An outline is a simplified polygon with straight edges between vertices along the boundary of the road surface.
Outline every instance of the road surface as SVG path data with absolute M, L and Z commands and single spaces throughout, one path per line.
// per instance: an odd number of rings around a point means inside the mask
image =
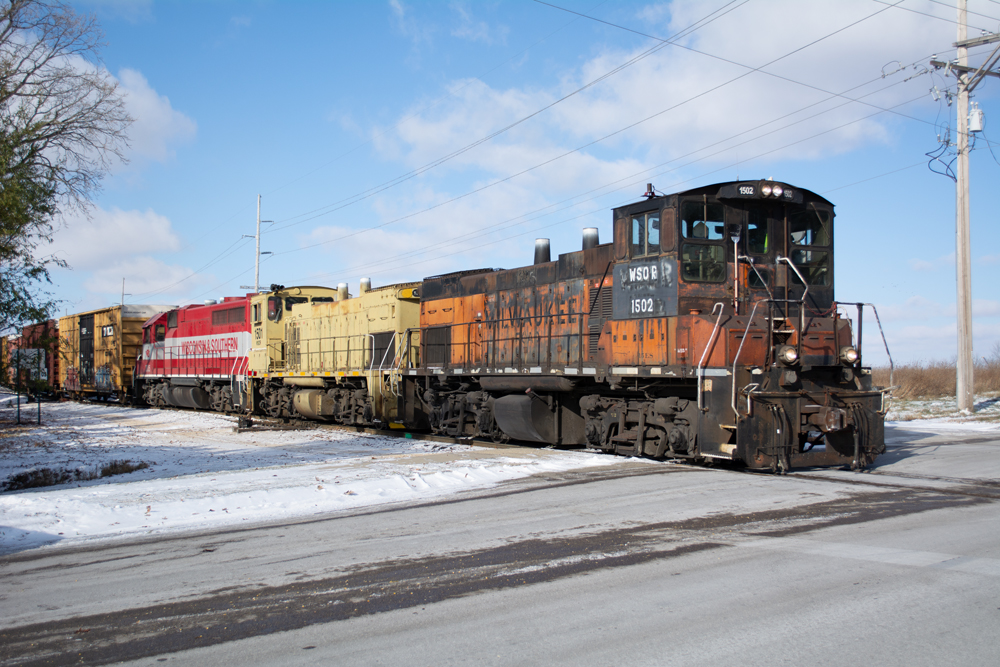
M 928 431 L 893 426 L 887 430 L 888 452 L 871 472 L 809 471 L 783 476 L 640 462 L 523 479 L 433 502 L 390 505 L 262 526 L 75 547 L 48 547 L 5 556 L 0 561 L 0 664 L 161 664 L 515 665 L 548 663 L 582 665 L 887 665 L 998 664 L 1000 634 L 1000 432 Z

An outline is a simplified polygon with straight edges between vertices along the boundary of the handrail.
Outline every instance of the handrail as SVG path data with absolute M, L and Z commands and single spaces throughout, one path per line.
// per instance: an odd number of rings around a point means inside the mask
M 393 330 L 393 334 L 388 344 L 385 352 L 379 366 L 379 372 L 382 372 L 384 370 L 384 366 L 385 360 L 390 350 L 395 350 L 393 345 L 396 339 L 396 332 Z M 373 357 L 374 355 L 374 348 L 373 350 Z
M 732 406 L 737 422 L 740 416 L 737 405 L 737 394 L 736 390 L 737 382 L 736 367 L 751 326 L 758 306 L 763 302 L 759 301 L 755 303 L 739 346 L 733 361 L 733 368 L 732 372 L 733 376 L 732 387 Z
M 801 357 L 802 349 L 802 341 L 804 337 L 805 329 L 805 321 L 806 299 L 810 287 L 792 260 L 787 257 L 779 256 L 776 257 L 776 264 L 783 261 L 791 267 L 805 287 L 805 289 L 799 301 L 799 334 L 797 337 L 796 351 Z M 786 286 L 786 296 L 788 295 Z
M 715 314 L 717 308 L 720 310 L 711 336 L 704 350 L 698 365 L 696 374 L 696 378 L 698 386 L 697 399 L 697 406 L 699 410 L 704 410 L 703 405 L 703 386 L 702 375 L 705 359 L 709 350 L 713 346 L 724 312 L 724 304 L 718 301 L 713 307 L 712 314 Z
M 757 269 L 752 257 L 744 255 L 739 255 L 737 260 L 746 260 L 760 280 L 768 294 L 770 300 L 774 299 L 773 295 L 766 281 Z

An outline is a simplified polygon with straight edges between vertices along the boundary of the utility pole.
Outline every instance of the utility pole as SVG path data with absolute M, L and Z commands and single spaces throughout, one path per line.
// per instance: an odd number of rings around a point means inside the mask
M 131 293 L 127 294 L 125 292 L 125 277 L 123 277 L 122 290 L 121 300 L 120 304 L 123 308 L 124 302 L 124 296 L 129 295 L 127 296 L 131 296 Z
M 260 231 L 261 223 L 270 223 L 273 221 L 261 221 L 260 214 L 261 196 L 258 193 L 257 202 L 256 235 L 252 236 L 244 234 L 242 238 L 256 238 L 255 269 L 255 279 L 253 289 L 255 293 L 259 293 L 259 280 L 260 254 L 273 254 L 268 251 L 262 253 L 260 249 Z M 241 286 L 241 289 L 249 289 L 249 286 Z
M 969 104 L 968 73 L 960 70 L 955 74 L 958 78 L 957 129 L 956 227 L 957 324 L 958 342 L 956 396 L 959 410 L 974 412 L 974 385 L 972 355 L 971 269 L 969 187 L 968 176 L 969 169 L 968 148 L 968 110 Z M 968 67 L 967 48 L 964 43 L 967 38 L 967 0 L 958 0 L 958 45 L 957 58 L 959 67 Z
M 259 275 L 260 253 L 260 227 L 261 223 L 260 216 L 260 207 L 261 197 L 258 193 L 257 202 L 257 209 L 256 236 L 255 274 L 254 291 L 259 293 Z
M 956 369 L 956 398 L 960 411 L 974 412 L 974 385 L 972 352 L 971 245 L 969 191 L 969 98 L 972 91 L 986 75 L 999 76 L 992 68 L 1000 58 L 1000 47 L 996 48 L 980 68 L 969 68 L 967 55 L 968 47 L 982 45 L 1000 41 L 1000 34 L 989 34 L 973 39 L 967 39 L 967 0 L 958 0 L 957 10 L 958 38 L 954 45 L 957 49 L 957 60 L 950 63 L 932 59 L 931 65 L 952 72 L 958 80 L 956 149 L 957 153 L 956 188 L 956 254 L 958 351 Z M 982 129 L 978 123 L 972 130 L 977 131 Z

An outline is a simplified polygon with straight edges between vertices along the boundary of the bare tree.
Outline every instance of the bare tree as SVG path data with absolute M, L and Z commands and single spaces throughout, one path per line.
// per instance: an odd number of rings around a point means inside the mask
M 33 0 L 0 0 L 0 287 L 20 286 L 19 298 L 0 300 L 0 332 L 41 314 L 52 305 L 40 288 L 48 279 L 48 267 L 60 263 L 52 257 L 38 257 L 40 245 L 52 239 L 54 215 L 61 209 L 87 210 L 103 179 L 115 161 L 125 161 L 128 128 L 132 122 L 116 80 L 100 65 L 99 52 L 103 35 L 93 16 L 78 14 L 64 2 Z

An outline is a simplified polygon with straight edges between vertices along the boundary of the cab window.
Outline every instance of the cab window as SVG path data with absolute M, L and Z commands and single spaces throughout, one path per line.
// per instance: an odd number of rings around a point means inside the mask
M 830 229 L 830 211 L 815 209 L 807 209 L 793 212 L 789 216 L 789 232 L 793 246 L 829 246 L 831 238 Z
M 177 327 L 178 323 L 178 315 L 176 311 L 171 311 L 173 312 L 168 313 L 168 317 L 167 326 L 172 329 Z
M 162 324 L 157 324 L 155 330 L 155 342 L 164 342 L 165 338 L 166 327 Z
M 832 238 L 831 212 L 824 209 L 808 208 L 790 212 L 788 219 L 790 242 L 790 257 L 809 285 L 827 286 L 832 284 L 831 253 L 824 249 L 830 247 Z
M 267 315 L 269 320 L 276 322 L 281 319 L 282 311 L 282 301 L 280 297 L 273 296 L 268 298 L 267 302 L 268 306 L 268 311 Z
M 252 319 L 253 323 L 258 324 L 262 322 L 261 313 L 261 304 L 257 303 L 252 305 Z
M 683 280 L 691 282 L 723 282 L 726 278 L 725 220 L 724 216 L 725 208 L 723 204 L 703 201 L 684 201 L 681 206 L 681 235 L 684 240 L 681 252 L 681 273 Z
M 660 211 L 633 215 L 631 221 L 631 258 L 640 257 L 660 254 Z
M 757 209 L 753 209 L 749 211 L 747 226 L 747 250 L 749 254 L 761 255 L 767 254 L 770 248 L 766 215 Z
M 682 275 L 685 281 L 698 282 L 723 282 L 726 276 L 725 249 L 723 245 L 688 242 L 684 244 L 681 257 Z
M 285 309 L 290 311 L 293 305 L 303 303 L 309 303 L 309 297 L 286 297 L 284 302 L 285 304 Z
M 799 270 L 808 285 L 827 286 L 831 284 L 830 257 L 829 252 L 807 249 L 794 248 L 790 254 L 790 258 Z
M 719 203 L 710 203 L 706 201 L 687 201 L 682 204 L 681 227 L 682 237 L 686 239 L 698 239 L 714 241 L 725 239 L 724 206 Z

